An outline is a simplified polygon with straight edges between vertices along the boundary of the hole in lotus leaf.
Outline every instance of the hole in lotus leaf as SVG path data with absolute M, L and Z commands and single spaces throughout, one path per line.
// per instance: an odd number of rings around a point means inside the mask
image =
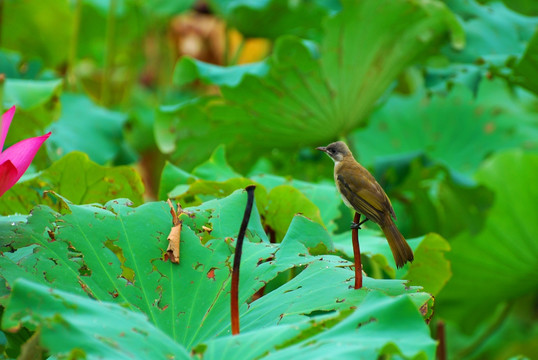
M 135 275 L 134 270 L 126 266 L 125 267 L 125 263 L 126 259 L 121 248 L 114 243 L 118 240 L 111 240 L 109 239 L 104 242 L 105 247 L 112 251 L 116 256 L 120 262 L 120 267 L 121 265 L 122 272 L 120 276 L 125 279 L 130 283 L 134 283 L 134 279 Z
M 331 314 L 337 312 L 334 310 L 316 310 L 309 313 L 303 314 L 309 317 L 314 317 L 322 315 L 326 315 Z
M 215 281 L 215 270 L 218 268 L 212 267 L 207 273 L 207 278 L 212 280 Z
M 141 329 L 140 329 L 133 327 L 132 330 L 133 332 L 141 334 L 145 336 L 148 336 L 148 332 Z
M 367 325 L 373 322 L 375 322 L 378 320 L 374 317 L 370 317 L 367 321 L 361 322 L 357 324 L 357 328 L 359 328 L 365 325 Z

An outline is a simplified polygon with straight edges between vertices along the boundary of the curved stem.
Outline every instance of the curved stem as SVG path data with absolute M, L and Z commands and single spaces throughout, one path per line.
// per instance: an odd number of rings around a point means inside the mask
M 107 20 L 106 48 L 105 51 L 105 60 L 102 83 L 101 92 L 101 101 L 104 106 L 108 106 L 109 104 L 110 98 L 112 70 L 114 59 L 114 55 L 116 24 L 116 10 L 117 0 L 110 0 L 109 9 Z
M 240 330 L 239 323 L 238 294 L 240 263 L 241 259 L 243 242 L 248 223 L 250 218 L 254 199 L 254 195 L 255 185 L 250 185 L 246 187 L 247 195 L 248 196 L 245 211 L 239 232 L 235 249 L 235 253 L 232 273 L 231 292 L 231 322 L 232 334 L 235 335 L 239 334 Z
M 355 284 L 354 289 L 358 289 L 362 288 L 362 267 L 360 254 L 360 250 L 358 238 L 358 228 L 352 228 L 352 240 L 354 257 L 355 267 Z M 360 219 L 361 215 L 359 213 L 355 213 L 354 220 L 354 224 L 360 224 Z
M 69 44 L 69 48 L 65 78 L 68 89 L 75 92 L 75 80 L 74 69 L 76 60 L 78 44 L 80 30 L 80 26 L 82 6 L 82 0 L 75 0 L 75 5 L 73 23 L 73 33 Z

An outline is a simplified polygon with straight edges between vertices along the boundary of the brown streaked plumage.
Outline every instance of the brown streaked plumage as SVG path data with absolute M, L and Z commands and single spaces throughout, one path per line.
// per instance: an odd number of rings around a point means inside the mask
M 393 218 L 396 219 L 392 205 L 388 197 L 382 188 L 371 174 L 361 165 L 355 160 L 351 152 L 345 143 L 340 141 L 332 143 L 325 147 L 318 147 L 317 149 L 326 153 L 335 162 L 334 175 L 336 185 L 346 205 L 380 226 L 387 239 L 395 260 L 397 267 L 402 267 L 407 261 L 413 261 L 413 252 L 400 232 L 394 223 Z

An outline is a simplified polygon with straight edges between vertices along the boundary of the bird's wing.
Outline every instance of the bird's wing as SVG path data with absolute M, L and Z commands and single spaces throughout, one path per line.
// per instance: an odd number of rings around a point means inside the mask
M 392 207 L 388 198 L 382 189 L 371 174 L 363 172 L 358 176 L 355 168 L 348 171 L 343 171 L 335 178 L 340 191 L 357 212 L 361 213 L 374 222 L 378 223 L 382 222 L 385 211 L 393 215 Z M 354 181 L 345 181 L 351 177 Z

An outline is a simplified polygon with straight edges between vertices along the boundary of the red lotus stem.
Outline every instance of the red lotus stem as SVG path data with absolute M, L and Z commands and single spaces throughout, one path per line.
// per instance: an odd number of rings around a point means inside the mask
M 436 355 L 437 360 L 446 360 L 446 342 L 445 329 L 445 325 L 443 321 L 438 321 L 437 324 L 436 329 L 437 327 L 436 336 L 438 341 L 438 345 Z
M 360 253 L 360 248 L 358 238 L 358 228 L 354 228 L 352 231 L 352 240 L 354 257 L 355 269 L 355 284 L 354 289 L 358 289 L 362 288 L 362 267 Z M 360 219 L 361 215 L 359 213 L 355 213 L 354 220 L 354 224 L 360 224 Z
M 238 297 L 239 277 L 240 263 L 242 252 L 243 241 L 247 226 L 249 221 L 254 200 L 254 195 L 255 185 L 248 185 L 246 188 L 248 198 L 242 222 L 240 228 L 235 249 L 235 253 L 232 273 L 231 292 L 231 322 L 232 334 L 235 335 L 239 334 L 240 330 L 239 320 Z

